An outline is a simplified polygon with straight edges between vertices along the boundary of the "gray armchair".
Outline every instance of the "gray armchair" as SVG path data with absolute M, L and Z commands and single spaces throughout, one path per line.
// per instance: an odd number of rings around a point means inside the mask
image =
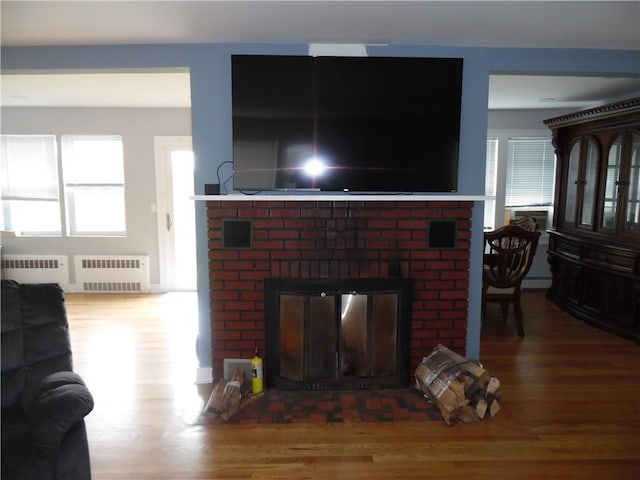
M 93 408 L 93 398 L 81 378 L 72 371 L 72 358 L 63 290 L 56 284 L 27 285 L 10 280 L 2 280 L 1 305 L 1 328 L 2 424 L 1 479 L 6 480 L 52 479 L 87 480 L 91 478 L 89 452 L 84 418 Z

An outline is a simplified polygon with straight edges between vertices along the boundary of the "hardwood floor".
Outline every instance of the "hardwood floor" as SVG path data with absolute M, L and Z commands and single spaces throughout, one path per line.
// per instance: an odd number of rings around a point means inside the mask
M 510 479 L 581 479 L 633 479 L 640 473 L 640 347 L 576 321 L 545 300 L 542 292 L 524 293 L 525 339 L 517 338 L 513 322 L 501 323 L 498 310 L 489 309 L 481 340 L 481 361 L 503 384 L 503 408 L 492 421 L 449 427 L 443 422 L 424 422 L 268 425 L 194 425 L 208 394 L 207 388 L 195 386 L 195 298 L 192 294 L 132 295 L 125 296 L 68 294 L 67 299 L 76 371 L 84 377 L 95 398 L 96 408 L 87 418 L 94 480 L 169 479 L 246 479 L 257 480 L 294 479 Z

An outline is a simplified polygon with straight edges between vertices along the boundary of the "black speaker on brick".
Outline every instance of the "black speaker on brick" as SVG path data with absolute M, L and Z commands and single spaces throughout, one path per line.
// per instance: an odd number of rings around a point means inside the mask
M 223 248 L 251 248 L 252 244 L 252 224 L 251 220 L 223 220 Z
M 391 277 L 401 277 L 402 275 L 402 270 L 400 261 L 394 260 L 389 262 L 388 267 L 388 276 Z
M 431 220 L 429 223 L 428 240 L 430 248 L 456 248 L 456 242 L 457 222 L 454 220 Z

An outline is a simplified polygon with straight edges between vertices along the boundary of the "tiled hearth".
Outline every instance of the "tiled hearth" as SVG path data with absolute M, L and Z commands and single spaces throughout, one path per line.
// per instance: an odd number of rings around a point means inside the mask
M 204 412 L 196 422 L 203 424 L 236 424 L 309 423 L 319 424 L 332 423 L 360 423 L 417 421 L 421 422 L 434 421 L 442 422 L 442 416 L 437 407 L 428 401 L 420 391 L 413 389 L 355 391 L 344 392 L 340 391 L 287 391 L 270 389 L 262 396 L 248 401 L 238 412 L 225 422 L 222 418 L 210 412 Z
M 210 295 L 213 377 L 220 378 L 223 374 L 223 358 L 252 358 L 256 346 L 264 353 L 266 344 L 264 281 L 268 278 L 312 279 L 317 278 L 370 278 L 403 277 L 412 279 L 413 286 L 411 312 L 409 358 L 412 368 L 439 343 L 461 352 L 465 351 L 467 325 L 470 233 L 472 201 L 288 201 L 216 200 L 207 202 L 209 249 Z

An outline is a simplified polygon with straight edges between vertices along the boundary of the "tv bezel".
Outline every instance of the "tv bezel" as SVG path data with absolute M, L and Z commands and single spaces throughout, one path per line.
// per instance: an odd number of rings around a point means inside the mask
M 235 89 L 232 89 L 233 163 L 234 191 L 255 193 L 264 192 L 342 192 L 353 194 L 374 194 L 379 193 L 390 194 L 457 193 L 459 168 L 459 146 L 462 111 L 463 58 L 455 57 L 381 57 L 377 56 L 363 57 L 314 57 L 299 55 L 267 55 L 243 54 L 231 56 L 232 70 L 232 86 L 235 80 L 234 63 L 236 58 L 241 57 L 280 58 L 278 59 L 301 58 L 308 59 L 312 62 L 316 59 L 339 59 L 347 62 L 356 58 L 360 61 L 376 60 L 396 62 L 427 62 L 436 65 L 448 62 L 451 69 L 456 69 L 455 75 L 456 84 L 452 96 L 455 100 L 454 108 L 448 108 L 448 112 L 454 112 L 455 129 L 450 131 L 455 131 L 455 152 L 447 157 L 446 166 L 452 170 L 437 183 L 426 189 L 404 188 L 397 188 L 399 183 L 389 188 L 379 182 L 373 188 L 359 189 L 350 188 L 348 184 L 341 185 L 337 188 L 323 188 L 312 186 L 300 186 L 286 187 L 259 185 L 236 185 L 236 174 L 242 170 L 236 168 L 236 153 L 237 149 L 236 140 L 236 118 L 234 107 L 236 102 Z M 420 170 L 423 175 L 427 175 L 428 169 Z M 277 166 L 268 170 L 278 172 Z M 439 168 L 439 173 L 445 170 Z M 313 111 L 315 116 L 318 111 Z

